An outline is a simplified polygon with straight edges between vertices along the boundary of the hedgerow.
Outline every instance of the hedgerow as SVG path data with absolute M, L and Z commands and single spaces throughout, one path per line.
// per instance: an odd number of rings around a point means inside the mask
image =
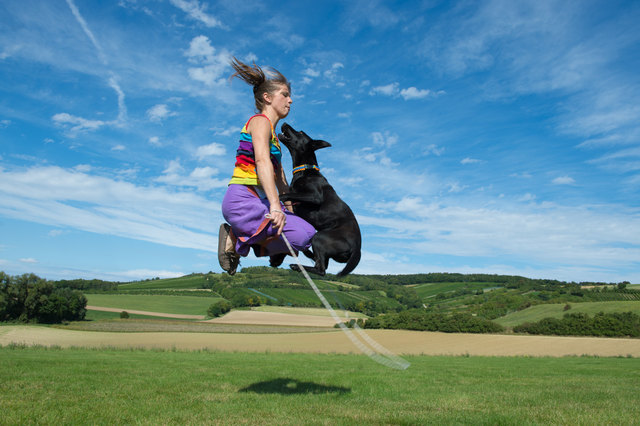
M 514 327 L 514 332 L 542 335 L 562 335 L 585 336 L 622 337 L 640 337 L 640 316 L 632 312 L 616 313 L 608 313 L 600 312 L 591 317 L 587 314 L 583 313 L 567 313 L 561 319 L 555 318 L 546 318 L 534 323 L 527 323 Z
M 420 309 L 414 309 L 397 313 L 381 315 L 366 321 L 365 328 L 399 329 L 429 331 L 472 333 L 491 333 L 500 332 L 504 330 L 502 326 L 486 319 L 478 317 L 465 313 L 444 314 L 440 313 L 430 313 Z

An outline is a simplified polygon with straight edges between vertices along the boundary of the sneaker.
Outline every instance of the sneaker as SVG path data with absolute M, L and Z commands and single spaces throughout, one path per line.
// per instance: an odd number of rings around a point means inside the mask
M 234 239 L 230 226 L 226 223 L 222 223 L 219 231 L 218 252 L 218 257 L 221 268 L 230 275 L 234 275 L 239 264 L 240 256 L 235 251 L 235 237 Z

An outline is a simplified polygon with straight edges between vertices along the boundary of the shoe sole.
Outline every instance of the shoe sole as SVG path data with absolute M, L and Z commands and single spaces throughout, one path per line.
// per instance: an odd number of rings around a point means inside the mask
M 219 263 L 221 268 L 230 275 L 234 275 L 236 271 L 237 265 L 233 268 L 229 257 L 225 254 L 226 242 L 229 237 L 230 231 L 231 229 L 229 225 L 225 223 L 222 223 L 219 230 L 218 251 L 218 257 Z

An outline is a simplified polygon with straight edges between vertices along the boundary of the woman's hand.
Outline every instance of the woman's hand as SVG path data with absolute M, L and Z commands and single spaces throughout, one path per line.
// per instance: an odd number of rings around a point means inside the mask
M 277 230 L 277 235 L 280 236 L 283 230 L 284 226 L 286 222 L 286 215 L 281 209 L 277 208 L 271 208 L 269 215 L 271 221 L 273 225 Z

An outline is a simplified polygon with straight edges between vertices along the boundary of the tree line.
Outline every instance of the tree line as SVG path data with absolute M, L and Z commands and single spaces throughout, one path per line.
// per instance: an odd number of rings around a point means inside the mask
M 436 331 L 452 333 L 456 332 L 461 333 L 496 333 L 505 330 L 502 326 L 489 320 L 466 313 L 442 314 L 444 313 L 431 313 L 421 309 L 412 309 L 402 312 L 383 315 L 368 319 L 364 324 L 365 328 L 375 329 L 379 328 L 386 329 L 399 329 L 425 331 Z
M 555 318 L 545 318 L 537 322 L 531 323 L 527 323 L 514 327 L 514 332 L 542 335 L 600 336 L 605 337 L 640 337 L 640 316 L 632 312 L 616 313 L 605 313 L 601 312 L 596 314 L 592 317 L 585 313 L 567 313 L 561 319 Z
M 16 276 L 10 276 L 0 271 L 0 321 L 11 321 L 49 323 L 59 323 L 65 321 L 72 321 L 85 319 L 87 299 L 80 291 L 67 287 L 57 287 L 51 282 L 43 279 L 33 274 L 27 274 Z

